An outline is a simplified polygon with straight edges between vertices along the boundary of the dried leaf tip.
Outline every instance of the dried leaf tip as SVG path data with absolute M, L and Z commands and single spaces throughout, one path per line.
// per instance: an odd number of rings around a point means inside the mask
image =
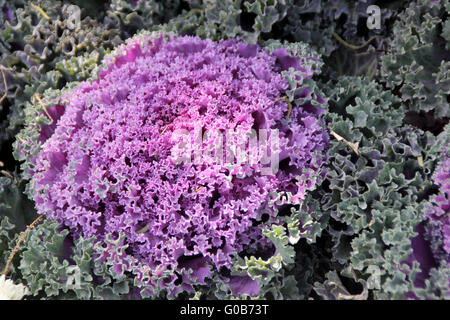
M 170 125 L 166 125 L 162 132 L 161 131 L 161 135 L 163 135 L 165 131 L 166 131 L 169 126 Z
M 46 107 L 41 98 L 39 93 L 35 93 L 33 96 L 34 98 L 38 100 L 39 103 L 42 107 L 45 113 L 50 120 L 51 121 L 50 124 L 54 123 L 53 122 L 53 119 L 51 115 L 49 113 Z
M 16 137 L 21 143 L 29 145 L 28 144 L 28 142 L 18 135 Z
M 420 167 L 424 167 L 423 157 L 422 156 L 418 156 L 417 159 L 418 163 Z
M 29 231 L 35 227 L 40 221 L 43 217 L 43 215 L 40 215 L 22 232 L 20 233 L 18 241 L 16 245 L 12 251 L 7 261 L 5 268 L 2 273 L 5 277 L 6 277 L 9 271 L 11 263 L 21 244 L 24 240 L 27 233 Z
M 32 3 L 31 4 L 32 8 L 35 10 L 45 18 L 46 20 L 50 20 L 50 18 L 42 8 Z
M 15 178 L 13 177 L 12 174 L 5 170 L 0 170 L 0 173 L 9 178 L 12 180 Z
M 289 101 L 288 97 L 284 96 L 282 97 L 277 99 L 273 102 L 284 101 L 288 104 L 288 110 L 286 118 L 287 117 L 288 119 L 292 111 L 292 103 Z
M 138 234 L 144 233 L 148 231 L 149 229 L 149 223 L 144 226 L 144 227 L 137 231 L 135 232 Z
M 3 68 L 0 68 L 0 70 L 2 74 L 3 81 L 4 83 L 5 91 L 3 95 L 0 99 L 0 104 L 6 99 L 8 92 L 8 87 L 5 74 Z
M 377 35 L 376 35 L 372 37 L 364 43 L 360 45 L 354 45 L 347 42 L 335 32 L 332 33 L 332 34 L 335 39 L 340 43 L 346 47 L 352 50 L 357 50 L 361 49 L 365 47 L 371 42 L 375 39 L 380 37 Z
M 347 141 L 346 139 L 339 135 L 335 132 L 331 130 L 330 133 L 332 136 L 336 138 L 336 140 L 340 141 L 344 141 L 359 157 L 360 154 L 358 149 L 359 145 L 359 142 L 354 143 L 352 142 Z

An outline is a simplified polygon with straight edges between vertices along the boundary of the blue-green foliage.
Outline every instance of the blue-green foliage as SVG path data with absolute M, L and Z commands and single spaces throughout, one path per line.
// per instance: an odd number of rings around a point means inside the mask
M 417 236 L 416 227 L 420 222 L 425 221 L 424 211 L 425 205 L 424 199 L 432 186 L 431 175 L 438 159 L 435 150 L 436 139 L 432 134 L 402 123 L 406 110 L 400 99 L 374 82 L 357 78 L 345 77 L 324 84 L 324 90 L 329 98 L 329 129 L 353 143 L 358 143 L 358 154 L 343 141 L 334 140 L 329 150 L 330 159 L 329 170 L 325 181 L 326 187 L 319 190 L 321 208 L 340 224 L 337 231 L 330 223 L 329 230 L 335 241 L 333 259 L 356 274 L 358 282 L 364 283 L 363 288 L 370 290 L 375 299 L 404 299 L 408 292 L 420 291 L 423 296 L 444 297 L 448 295 L 448 285 L 440 285 L 439 289 L 433 288 L 420 289 L 415 284 L 415 277 L 420 271 L 418 262 L 407 263 L 413 251 L 410 241 Z M 319 294 L 328 298 L 341 294 L 346 299 L 344 288 L 336 287 L 336 275 L 333 270 L 324 283 L 315 285 Z M 431 272 L 437 277 L 447 272 L 444 266 Z
M 193 35 L 216 40 L 238 37 L 249 43 L 257 43 L 273 50 L 285 40 L 290 49 L 311 47 L 321 54 L 324 62 L 316 66 L 323 69 L 316 82 L 307 82 L 308 88 L 328 100 L 326 119 L 331 138 L 327 172 L 319 188 L 310 191 L 302 207 L 286 206 L 278 213 L 284 223 L 263 230 L 263 234 L 274 243 L 275 252 L 271 257 L 236 256 L 232 275 L 247 275 L 258 281 L 261 299 L 448 299 L 450 270 L 446 263 L 437 263 L 423 276 L 421 263 L 413 255 L 412 239 L 418 237 L 417 225 L 426 225 L 425 209 L 434 190 L 432 175 L 449 140 L 450 126 L 442 130 L 450 115 L 449 99 L 450 89 L 450 3 L 445 0 L 392 1 L 381 7 L 381 29 L 368 30 L 366 8 L 377 1 L 317 0 L 242 0 L 142 1 L 112 0 L 107 2 L 78 0 L 73 2 L 81 9 L 80 28 L 72 28 L 69 22 L 70 10 L 66 2 L 45 0 L 36 2 L 37 8 L 24 0 L 0 1 L 0 67 L 5 73 L 8 90 L 0 108 L 0 197 L 0 272 L 4 267 L 21 231 L 36 218 L 33 202 L 24 195 L 29 159 L 21 156 L 18 147 L 27 148 L 29 156 L 38 151 L 40 143 L 22 143 L 37 140 L 37 128 L 49 122 L 34 94 L 46 92 L 45 105 L 62 94 L 60 90 L 68 83 L 72 86 L 96 73 L 105 54 L 141 29 Z M 108 248 L 119 254 L 127 254 L 121 238 L 110 238 L 104 246 L 93 239 L 75 238 L 55 222 L 46 219 L 29 232 L 12 262 L 8 277 L 25 284 L 31 291 L 30 299 L 130 299 L 150 297 L 132 273 L 120 273 L 99 258 Z M 230 287 L 217 273 L 188 295 L 180 294 L 177 298 L 235 298 Z M 80 282 L 78 287 L 67 286 L 73 272 L 79 272 Z M 26 161 L 21 165 L 7 156 L 15 140 L 15 160 Z M 154 292 L 153 298 L 165 298 L 165 292 Z M 296 106 L 295 90 L 291 90 L 290 101 Z M 0 95 L 7 91 L 0 77 Z M 425 277 L 424 283 L 416 284 L 419 277 Z
M 450 11 L 450 3 L 444 0 L 436 2 L 422 0 L 412 3 L 399 15 L 399 19 L 394 24 L 392 37 L 387 54 L 382 57 L 381 78 L 389 89 L 398 90 L 401 97 L 411 111 L 432 111 L 436 118 L 446 117 L 450 116 L 449 100 L 450 88 L 449 22 L 448 18 Z

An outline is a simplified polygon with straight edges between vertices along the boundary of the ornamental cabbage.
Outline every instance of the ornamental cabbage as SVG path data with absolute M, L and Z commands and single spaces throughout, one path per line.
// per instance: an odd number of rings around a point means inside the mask
M 328 137 L 323 128 L 320 105 L 325 103 L 324 99 L 306 87 L 295 86 L 294 98 L 305 103 L 293 107 L 286 93 L 292 86 L 286 79 L 310 79 L 315 72 L 308 60 L 319 61 L 315 56 L 293 56 L 285 47 L 267 51 L 257 45 L 249 45 L 235 39 L 215 41 L 186 36 L 143 34 L 130 40 L 105 60 L 98 77 L 81 83 L 61 96 L 55 104 L 46 109 L 51 123 L 41 128 L 38 141 L 42 144 L 37 154 L 31 158 L 30 177 L 30 194 L 35 202 L 37 211 L 69 228 L 75 236 L 95 237 L 98 242 L 121 238 L 127 249 L 118 253 L 106 250 L 100 259 L 114 263 L 116 273 L 135 272 L 138 282 L 145 284 L 151 294 L 158 285 L 172 295 L 182 291 L 192 291 L 194 284 L 203 284 L 212 274 L 229 275 L 235 254 L 270 257 L 277 249 L 263 233 L 263 225 L 280 224 L 279 210 L 284 204 L 301 205 L 307 190 L 315 186 L 311 175 L 318 174 L 326 158 Z M 229 141 L 245 146 L 260 159 L 257 146 L 241 139 L 254 136 L 255 131 L 261 149 L 264 132 L 271 143 L 269 168 L 261 161 L 250 161 L 250 155 L 240 160 L 239 145 L 225 148 L 223 157 L 215 148 Z M 227 281 L 237 293 L 258 294 L 258 282 L 245 276 L 230 276 Z M 197 146 L 182 150 L 185 162 L 172 155 L 181 144 L 189 145 L 195 133 L 204 138 Z M 164 276 L 164 281 L 155 280 L 155 276 Z M 191 161 L 191 154 L 200 156 Z M 274 139 L 278 143 L 272 148 Z

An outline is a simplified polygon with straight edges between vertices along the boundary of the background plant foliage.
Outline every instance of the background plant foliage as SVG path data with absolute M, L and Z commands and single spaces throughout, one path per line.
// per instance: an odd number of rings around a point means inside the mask
M 103 57 L 115 47 L 140 30 L 165 31 L 216 40 L 239 37 L 245 41 L 273 48 L 280 43 L 304 42 L 321 54 L 324 63 L 314 89 L 328 99 L 327 126 L 332 136 L 327 173 L 319 188 L 310 191 L 302 207 L 286 206 L 278 213 L 284 223 L 264 230 L 264 234 L 276 247 L 275 254 L 267 259 L 235 256 L 234 275 L 246 274 L 259 281 L 261 299 L 448 299 L 450 272 L 447 256 L 438 261 L 430 256 L 433 245 L 424 234 L 430 222 L 425 213 L 439 190 L 432 177 L 448 146 L 450 131 L 449 120 L 450 68 L 450 3 L 446 1 L 385 1 L 271 0 L 201 0 L 145 1 L 141 0 L 79 1 L 42 0 L 33 2 L 0 0 L 0 62 L 7 86 L 0 80 L 0 92 L 5 95 L 0 108 L 0 269 L 4 268 L 9 255 L 21 232 L 36 218 L 33 204 L 24 194 L 28 179 L 26 166 L 20 166 L 17 148 L 20 142 L 36 140 L 31 131 L 21 131 L 26 123 L 41 127 L 47 120 L 35 95 L 46 92 L 47 102 L 70 82 L 72 86 L 96 73 Z M 68 231 L 49 220 L 45 220 L 28 233 L 13 261 L 8 276 L 27 285 L 31 292 L 29 299 L 133 299 L 146 295 L 133 274 L 118 274 L 111 265 L 100 263 L 98 253 L 111 246 L 117 254 L 127 254 L 120 237 L 103 247 L 92 239 L 73 239 Z M 197 286 L 195 295 L 178 297 L 207 299 L 236 297 L 229 286 L 218 280 L 215 275 L 205 286 Z M 374 3 L 381 7 L 381 29 L 368 30 L 366 7 Z M 74 269 L 80 270 L 80 287 L 67 288 L 67 279 Z M 424 243 L 426 257 L 414 252 L 414 244 Z M 72 5 L 80 9 L 80 21 L 71 20 Z M 158 292 L 152 298 L 165 298 L 165 292 Z M 14 143 L 16 158 L 12 156 Z

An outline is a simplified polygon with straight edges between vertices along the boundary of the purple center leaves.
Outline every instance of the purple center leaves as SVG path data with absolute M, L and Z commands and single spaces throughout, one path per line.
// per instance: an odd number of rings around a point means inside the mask
M 247 45 L 236 40 L 215 42 L 193 37 L 172 37 L 153 40 L 144 38 L 122 47 L 123 54 L 109 60 L 109 67 L 100 72 L 99 78 L 91 82 L 84 82 L 64 97 L 66 110 L 54 126 L 42 128 L 41 138 L 44 142 L 36 161 L 32 180 L 37 210 L 71 229 L 76 234 L 95 237 L 102 242 L 108 234 L 117 237 L 122 233 L 128 246 L 127 253 L 152 270 L 177 271 L 166 283 L 174 283 L 181 277 L 187 290 L 191 282 L 202 283 L 212 270 L 231 269 L 233 255 L 237 253 L 266 255 L 274 250 L 272 243 L 261 234 L 262 224 L 278 223 L 278 206 L 269 200 L 275 195 L 286 194 L 293 204 L 301 204 L 306 188 L 299 177 L 308 170 L 319 170 L 324 160 L 328 140 L 317 114 L 310 105 L 291 108 L 284 98 L 288 83 L 280 72 L 290 67 L 308 73 L 298 60 L 289 56 L 286 50 L 278 50 L 271 55 L 257 45 Z M 211 157 L 205 156 L 212 146 L 225 145 L 224 139 L 230 131 L 244 138 L 254 133 L 260 138 L 262 128 L 278 139 L 277 149 L 268 151 L 278 155 L 277 170 L 268 175 L 263 173 L 265 164 L 260 161 L 238 161 L 238 155 L 230 161 L 212 161 Z M 173 149 L 180 141 L 179 131 L 186 132 L 189 139 L 199 133 L 203 140 L 191 151 L 201 155 L 194 161 L 177 161 L 173 157 Z M 231 283 L 239 292 L 246 292 L 241 286 L 248 282 L 253 294 L 256 285 L 247 279 L 233 278 Z M 120 273 L 132 267 L 116 258 Z M 244 150 L 252 149 L 249 140 L 243 140 Z M 236 150 L 224 146 L 225 151 Z

